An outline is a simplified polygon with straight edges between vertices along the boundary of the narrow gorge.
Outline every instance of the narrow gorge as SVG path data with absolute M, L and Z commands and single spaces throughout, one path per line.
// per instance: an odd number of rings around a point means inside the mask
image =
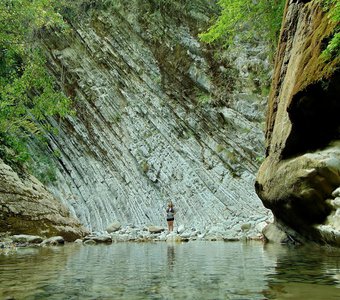
M 248 69 L 265 64 L 253 54 L 260 55 L 263 50 L 260 46 L 250 54 L 246 52 L 238 60 L 243 74 L 229 78 L 229 73 L 236 72 L 230 58 L 219 58 L 213 57 L 216 52 L 197 40 L 198 25 L 209 19 L 207 12 L 212 12 L 209 1 L 201 1 L 199 6 L 183 12 L 155 6 L 150 2 L 145 8 L 139 2 L 127 4 L 118 1 L 117 7 L 105 9 L 93 8 L 88 11 L 89 17 L 74 25 L 73 33 L 65 39 L 52 34 L 46 42 L 49 55 L 50 68 L 66 92 L 77 97 L 76 116 L 60 122 L 51 119 L 51 126 L 59 128 L 59 134 L 51 137 L 49 143 L 52 151 L 60 151 L 60 155 L 55 162 L 58 167 L 57 181 L 51 188 L 52 192 L 70 206 L 87 228 L 96 231 L 103 230 L 114 220 L 127 224 L 164 224 L 164 210 L 169 199 L 174 202 L 178 210 L 177 223 L 192 227 L 219 226 L 226 230 L 251 222 L 253 226 L 266 220 L 268 215 L 252 188 L 255 173 L 259 164 L 255 159 L 263 154 L 261 122 L 265 103 L 263 98 L 252 92 L 253 86 Z M 228 92 L 228 80 L 237 80 L 241 89 Z
M 48 143 L 51 158 L 47 164 L 57 168 L 56 180 L 48 185 L 48 189 L 91 231 L 103 231 L 114 220 L 123 224 L 142 225 L 152 224 L 165 226 L 164 210 L 169 199 L 174 202 L 178 211 L 176 222 L 190 228 L 224 231 L 232 238 L 244 236 L 241 228 L 245 223 L 250 235 L 259 235 L 264 224 L 271 219 L 271 213 L 263 207 L 253 188 L 256 173 L 264 152 L 263 126 L 266 97 L 258 93 L 264 84 L 255 76 L 256 72 L 268 74 L 270 69 L 266 56 L 266 46 L 261 43 L 240 46 L 234 53 L 210 46 L 199 41 L 197 34 L 207 28 L 209 19 L 217 12 L 212 1 L 196 1 L 191 5 L 187 3 L 184 11 L 179 1 L 164 7 L 158 6 L 152 1 L 133 1 L 128 4 L 124 1 L 116 1 L 115 5 L 82 7 L 85 17 L 71 23 L 71 31 L 67 34 L 49 33 L 43 40 L 48 57 L 48 66 L 62 89 L 68 95 L 76 98 L 75 115 L 62 120 L 50 119 L 50 125 L 58 130 L 58 134 L 49 134 Z M 38 145 L 32 145 L 33 152 L 40 152 Z M 40 164 L 41 169 L 47 167 Z
M 68 25 L 66 30 L 42 29 L 40 42 L 47 57 L 47 66 L 59 89 L 73 100 L 73 113 L 65 118 L 50 117 L 44 123 L 47 137 L 45 143 L 32 139 L 29 145 L 35 165 L 34 173 L 46 186 L 30 175 L 18 176 L 9 165 L 0 160 L 0 232 L 68 236 L 67 240 L 73 240 L 90 232 L 102 234 L 112 222 L 139 227 L 153 225 L 166 227 L 165 208 L 169 200 L 174 203 L 177 211 L 175 224 L 215 237 L 227 239 L 261 238 L 263 227 L 267 229 L 266 237 L 280 242 L 291 240 L 301 242 L 308 240 L 339 246 L 339 193 L 340 177 L 338 102 L 339 87 L 338 56 L 327 63 L 319 57 L 336 26 L 330 20 L 318 1 L 287 1 L 274 69 L 269 46 L 259 35 L 246 42 L 236 39 L 233 47 L 226 48 L 219 43 L 210 44 L 200 41 L 198 34 L 207 30 L 220 11 L 214 0 L 181 1 L 84 1 L 69 3 L 61 12 Z M 268 103 L 269 78 L 273 79 Z

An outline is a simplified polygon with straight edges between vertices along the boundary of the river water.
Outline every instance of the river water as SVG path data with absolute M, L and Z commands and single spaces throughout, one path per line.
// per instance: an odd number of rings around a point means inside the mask
M 109 245 L 87 245 L 70 244 L 59 247 L 33 248 L 22 248 L 7 254 L 0 253 L 0 299 L 145 299 L 330 299 L 340 299 L 340 251 L 307 246 L 294 247 L 266 244 L 259 242 L 196 242 L 184 243 L 120 243 Z

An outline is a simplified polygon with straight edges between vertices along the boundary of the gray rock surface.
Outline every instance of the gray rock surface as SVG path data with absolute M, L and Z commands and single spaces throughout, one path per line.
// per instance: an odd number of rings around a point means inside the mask
M 106 230 L 109 234 L 110 233 L 117 231 L 121 228 L 121 226 L 120 222 L 116 221 L 112 223 L 106 228 Z
M 62 88 L 69 94 L 77 98 L 76 115 L 64 120 L 50 120 L 50 124 L 59 130 L 59 134 L 49 136 L 49 147 L 60 154 L 55 160 L 58 169 L 56 182 L 49 187 L 50 191 L 68 206 L 91 231 L 103 231 L 115 219 L 124 224 L 166 226 L 165 209 L 167 201 L 172 200 L 177 210 L 175 223 L 204 230 L 212 226 L 217 226 L 232 235 L 237 234 L 242 235 L 241 225 L 247 223 L 255 225 L 273 217 L 263 206 L 253 188 L 257 168 L 264 151 L 261 125 L 266 98 L 258 95 L 248 70 L 233 79 L 229 75 L 240 65 L 246 70 L 247 64 L 262 63 L 256 56 L 263 56 L 263 46 L 245 45 L 235 66 L 227 59 L 214 58 L 214 53 L 229 56 L 220 49 L 210 50 L 197 39 L 198 26 L 203 21 L 189 16 L 192 12 L 162 10 L 160 22 L 151 25 L 142 21 L 147 12 L 133 6 L 137 2 L 133 0 L 130 8 L 125 1 L 116 1 L 116 7 L 106 10 L 98 9 L 90 10 L 85 18 L 72 24 L 72 32 L 69 36 L 51 35 L 45 42 L 49 57 L 49 66 Z M 211 1 L 202 2 L 198 7 L 200 19 L 207 20 L 211 17 Z M 229 80 L 240 88 L 233 92 Z
M 112 239 L 110 235 L 91 235 L 87 236 L 83 239 L 84 243 L 91 244 L 103 243 L 105 244 L 112 243 Z
M 148 231 L 151 233 L 160 233 L 165 230 L 164 229 L 164 228 L 160 226 L 148 226 Z

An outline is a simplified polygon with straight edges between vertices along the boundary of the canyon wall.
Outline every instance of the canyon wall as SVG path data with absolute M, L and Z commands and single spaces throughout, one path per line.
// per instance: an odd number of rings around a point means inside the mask
M 340 90 L 339 55 L 335 54 L 331 59 L 325 60 L 320 55 L 325 48 L 332 35 L 336 24 L 331 22 L 322 8 L 314 1 L 298 1 L 288 0 L 286 7 L 276 61 L 268 109 L 266 135 L 266 152 L 267 156 L 258 173 L 256 185 L 256 189 L 265 206 L 273 211 L 276 225 L 294 239 L 299 240 L 310 240 L 340 246 L 340 140 L 339 96 Z
M 60 131 L 56 135 L 49 134 L 48 142 L 53 162 L 57 168 L 57 180 L 49 185 L 50 191 L 64 203 L 83 223 L 90 231 L 103 231 L 113 221 L 135 225 L 152 224 L 166 226 L 164 210 L 168 201 L 172 199 L 177 210 L 176 223 L 201 229 L 217 227 L 233 236 L 260 234 L 263 224 L 272 218 L 270 211 L 264 208 L 253 187 L 257 170 L 264 152 L 263 143 L 263 126 L 266 97 L 260 94 L 261 83 L 254 74 L 259 70 L 269 73 L 270 69 L 266 57 L 266 47 L 259 42 L 241 46 L 233 53 L 202 44 L 197 37 L 197 33 L 207 27 L 209 18 L 216 13 L 211 1 L 186 2 L 186 8 L 181 7 L 181 1 L 175 1 L 169 8 L 155 5 L 153 1 L 135 1 L 130 3 L 119 1 L 105 7 L 95 6 L 83 8 L 82 16 L 70 24 L 72 31 L 68 34 L 51 33 L 44 41 L 48 56 L 49 68 L 63 90 L 69 95 L 76 98 L 75 115 L 63 120 L 50 120 L 50 125 Z

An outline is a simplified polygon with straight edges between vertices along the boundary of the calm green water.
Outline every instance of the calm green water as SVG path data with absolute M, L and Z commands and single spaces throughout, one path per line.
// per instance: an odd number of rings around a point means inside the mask
M 264 245 L 259 242 L 244 243 L 204 242 L 193 242 L 172 244 L 162 242 L 158 243 L 121 243 L 109 245 L 86 246 L 80 245 L 67 245 L 63 247 L 21 249 L 10 255 L 0 254 L 0 299 L 150 299 L 340 299 L 340 253 L 323 249 L 307 247 L 285 247 L 274 245 Z

